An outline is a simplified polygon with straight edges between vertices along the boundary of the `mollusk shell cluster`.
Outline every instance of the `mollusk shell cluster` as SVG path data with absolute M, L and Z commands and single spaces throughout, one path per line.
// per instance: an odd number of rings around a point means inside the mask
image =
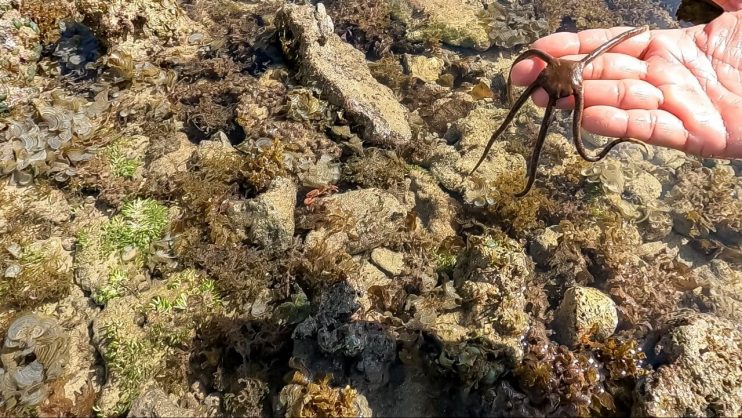
M 9 327 L 2 349 L 0 375 L 0 405 L 11 409 L 17 406 L 26 407 L 40 404 L 48 395 L 47 383 L 60 377 L 63 373 L 68 357 L 68 337 L 65 332 L 54 320 L 29 313 L 18 317 Z
M 27 185 L 38 175 L 47 174 L 59 182 L 64 181 L 75 174 L 74 164 L 91 159 L 93 152 L 78 143 L 90 139 L 99 127 L 96 120 L 108 106 L 107 91 L 100 92 L 91 103 L 83 99 L 68 97 L 58 90 L 51 93 L 51 103 L 38 98 L 33 101 L 35 111 L 32 117 L 11 120 L 4 132 L 0 132 L 0 175 L 12 175 L 12 181 L 18 185 Z

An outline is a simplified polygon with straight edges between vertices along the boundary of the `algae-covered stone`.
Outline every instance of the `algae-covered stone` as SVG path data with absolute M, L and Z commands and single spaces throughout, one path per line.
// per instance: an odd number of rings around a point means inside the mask
M 632 415 L 645 416 L 742 416 L 742 332 L 738 324 L 712 315 L 688 311 L 681 311 L 665 325 L 667 333 L 662 337 L 656 347 L 657 353 L 663 361 L 661 366 L 633 391 L 636 401 L 632 410 Z
M 380 268 L 393 276 L 400 275 L 404 267 L 404 254 L 397 252 L 395 252 L 385 248 L 377 248 L 372 251 L 371 256 L 372 261 Z
M 152 386 L 147 389 L 133 402 L 130 410 L 127 416 L 132 418 L 149 416 L 150 417 L 182 417 L 184 418 L 196 416 L 196 412 L 188 409 L 177 406 L 167 395 L 164 391 L 156 387 Z
M 439 77 L 443 69 L 445 63 L 441 58 L 435 57 L 428 57 L 405 54 L 404 57 L 404 63 L 407 71 L 412 77 L 417 78 L 426 82 L 435 82 Z
M 177 2 L 173 0 L 77 0 L 79 10 L 104 42 L 110 45 L 114 45 L 128 36 L 139 37 L 149 37 L 154 36 L 166 40 L 171 38 L 184 37 L 199 26 L 188 18 Z
M 599 339 L 603 339 L 612 335 L 618 323 L 618 318 L 615 304 L 609 296 L 594 288 L 576 286 L 570 288 L 566 291 L 561 303 L 555 314 L 555 327 L 557 331 L 556 338 L 560 343 L 570 346 L 576 345 L 584 337 L 589 336 Z
M 393 239 L 404 226 L 406 211 L 404 207 L 395 196 L 385 191 L 374 188 L 370 188 L 339 193 L 324 199 L 323 204 L 328 213 L 339 213 L 347 222 L 347 234 L 349 238 L 347 244 L 348 253 L 354 254 L 375 248 Z
M 446 138 L 457 141 L 455 147 L 444 145 L 439 146 L 431 160 L 430 167 L 431 172 L 444 188 L 464 194 L 464 200 L 468 202 L 475 202 L 480 199 L 482 192 L 475 182 L 467 177 L 482 155 L 484 149 L 492 134 L 498 127 L 507 113 L 507 110 L 488 107 L 480 107 L 474 109 L 464 118 L 452 125 L 446 134 Z M 525 167 L 525 159 L 521 156 L 507 151 L 507 142 L 498 140 L 493 146 L 488 155 L 476 172 L 476 178 L 493 180 L 504 174 L 520 171 Z
M 407 111 L 396 99 L 392 91 L 387 87 L 379 83 L 372 75 L 367 65 L 364 54 L 333 33 L 322 33 L 317 20 L 315 8 L 310 5 L 300 5 L 287 4 L 277 18 L 283 22 L 283 28 L 293 35 L 291 43 L 296 44 L 296 59 L 301 68 L 301 72 L 307 81 L 320 87 L 329 102 L 344 109 L 351 118 L 364 129 L 363 138 L 372 143 L 391 145 L 401 145 L 406 143 L 413 137 L 407 118 Z
M 423 40 L 427 38 L 437 38 L 450 45 L 472 48 L 483 51 L 489 48 L 491 44 L 488 31 L 481 17 L 484 11 L 484 6 L 481 1 L 463 0 L 408 0 L 411 7 L 426 16 L 420 27 L 408 34 L 408 38 L 415 40 Z
M 262 247 L 274 250 L 287 250 L 292 243 L 294 231 L 294 209 L 296 205 L 296 198 L 297 188 L 293 181 L 287 178 L 276 178 L 267 191 L 246 203 L 246 217 L 250 226 L 248 234 L 249 239 Z
M 659 180 L 651 174 L 646 172 L 643 172 L 630 179 L 626 185 L 626 191 L 627 191 L 638 198 L 644 203 L 652 202 L 661 196 L 663 187 Z
M 162 371 L 175 347 L 189 347 L 201 322 L 210 315 L 219 315 L 221 302 L 216 294 L 214 282 L 192 270 L 185 270 L 169 276 L 165 283 L 161 283 L 136 297 L 130 295 L 111 299 L 92 323 L 93 340 L 106 365 L 107 379 L 96 405 L 103 416 L 119 415 L 128 410 L 132 403 L 142 392 L 148 383 Z M 179 384 L 187 386 L 187 382 L 167 382 L 175 387 Z M 143 324 L 137 319 L 142 315 L 148 320 Z
M 414 194 L 415 212 L 418 216 L 420 230 L 424 232 L 433 241 L 440 243 L 449 238 L 455 236 L 458 226 L 456 219 L 462 208 L 459 202 L 444 191 L 436 182 L 434 177 L 428 173 L 421 171 L 414 170 L 409 173 L 411 180 L 410 189 Z

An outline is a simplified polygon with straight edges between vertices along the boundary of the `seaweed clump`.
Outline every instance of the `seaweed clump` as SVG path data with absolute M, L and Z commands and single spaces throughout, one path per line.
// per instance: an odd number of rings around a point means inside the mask
M 277 413 L 286 417 L 324 417 L 331 416 L 354 417 L 370 417 L 372 413 L 364 396 L 349 386 L 342 388 L 334 388 L 330 386 L 331 376 L 326 376 L 315 382 L 307 381 L 307 377 L 295 372 L 291 383 L 283 388 L 280 394 Z
M 498 402 L 509 402 L 514 411 L 529 411 L 552 416 L 585 416 L 627 413 L 631 407 L 631 392 L 637 381 L 648 373 L 644 361 L 646 356 L 638 347 L 638 341 L 632 338 L 614 336 L 602 341 L 583 340 L 574 351 L 549 340 L 542 325 L 530 329 L 526 340 L 527 348 L 523 360 L 514 370 L 515 387 L 506 384 L 507 390 L 497 389 Z M 517 387 L 524 392 L 519 393 Z
M 397 189 L 403 185 L 404 180 L 407 168 L 405 162 L 392 151 L 384 150 L 377 148 L 364 149 L 362 155 L 355 156 L 347 161 L 344 171 L 344 176 L 353 182 L 367 188 L 378 188 L 386 190 L 392 190 Z
M 41 304 L 61 299 L 68 295 L 72 284 L 71 258 L 62 247 L 61 241 L 58 237 L 46 240 L 33 242 L 27 245 L 21 245 L 16 242 L 12 242 L 3 250 L 8 255 L 0 256 L 0 261 L 5 268 L 3 281 L 0 285 L 0 296 L 4 305 L 19 308 L 32 308 Z
M 670 192 L 668 203 L 673 207 L 673 211 L 676 216 L 675 229 L 680 231 L 694 238 L 705 237 L 716 238 L 731 244 L 742 244 L 742 182 L 730 166 L 718 165 L 712 168 L 695 167 L 682 170 L 677 183 Z
M 517 200 L 511 198 L 512 194 L 521 191 L 522 174 L 516 171 L 508 171 L 501 174 L 492 180 L 486 180 L 480 177 L 474 178 L 474 185 L 469 196 L 469 202 L 476 207 L 484 207 L 488 213 L 494 215 L 502 224 L 507 225 L 518 237 L 530 234 L 537 229 L 544 226 L 557 208 L 557 203 L 550 198 L 543 190 L 536 189 L 527 195 Z
M 403 43 L 406 26 L 400 18 L 400 10 L 396 9 L 393 2 L 378 0 L 365 1 L 361 0 L 330 0 L 325 2 L 328 14 L 334 23 L 335 31 L 341 38 L 366 54 L 367 58 L 373 60 L 378 59 L 392 52 L 398 53 L 412 46 Z

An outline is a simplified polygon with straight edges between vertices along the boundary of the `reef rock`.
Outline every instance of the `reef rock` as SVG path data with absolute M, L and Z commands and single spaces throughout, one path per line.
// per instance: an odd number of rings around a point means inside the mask
M 386 243 L 393 239 L 404 226 L 406 211 L 404 207 L 395 196 L 385 191 L 375 188 L 369 188 L 336 194 L 324 199 L 323 203 L 328 213 L 337 213 L 344 217 L 347 223 L 347 229 L 348 240 L 346 246 L 348 253 L 354 254 L 373 249 Z
M 407 72 L 413 77 L 428 82 L 436 82 L 438 79 L 443 69 L 445 63 L 441 58 L 435 57 L 428 57 L 405 54 L 403 59 Z
M 409 176 L 411 180 L 410 190 L 414 193 L 414 209 L 419 221 L 419 227 L 428 235 L 430 239 L 439 242 L 456 235 L 457 224 L 455 220 L 462 208 L 460 203 L 442 190 L 430 174 L 420 171 L 410 171 Z
M 272 183 L 269 189 L 258 197 L 246 203 L 247 219 L 250 226 L 248 238 L 255 243 L 265 248 L 276 250 L 287 250 L 292 242 L 295 227 L 294 218 L 294 210 L 296 203 L 297 186 L 288 178 L 277 178 Z
M 175 405 L 165 392 L 158 388 L 154 387 L 150 387 L 141 394 L 133 403 L 127 416 L 131 418 L 136 417 L 192 417 L 196 416 L 195 412 L 188 409 L 182 408 Z
M 394 276 L 401 274 L 404 267 L 404 255 L 401 253 L 392 251 L 385 248 L 376 248 L 371 253 L 371 258 L 374 263 L 375 264 L 384 271 Z
M 645 416 L 742 416 L 742 331 L 738 324 L 712 315 L 688 311 L 681 311 L 665 325 L 665 329 L 669 331 L 661 338 L 655 349 L 656 353 L 664 363 L 633 392 L 636 400 L 631 415 Z
M 566 292 L 555 314 L 556 339 L 561 343 L 570 346 L 575 346 L 584 337 L 588 335 L 600 339 L 606 338 L 613 334 L 618 323 L 618 317 L 615 304 L 609 296 L 594 288 L 577 286 L 569 288 Z
M 12 322 L 7 332 L 2 349 L 0 375 L 0 407 L 4 407 L 7 411 L 12 411 L 35 406 L 45 400 L 49 393 L 49 384 L 63 375 L 69 359 L 69 337 L 56 321 L 47 317 L 30 313 L 19 316 Z
M 471 48 L 483 51 L 489 48 L 491 44 L 487 29 L 480 17 L 485 11 L 482 1 L 460 0 L 407 0 L 413 10 L 423 14 L 425 18 L 418 29 L 409 33 L 408 37 L 414 40 L 436 37 L 446 44 Z
M 292 35 L 292 40 L 283 41 L 291 43 L 296 50 L 288 53 L 289 57 L 293 54 L 301 67 L 301 71 L 307 81 L 320 87 L 329 102 L 344 109 L 349 117 L 362 126 L 364 139 L 374 144 L 399 145 L 407 143 L 413 137 L 407 118 L 407 111 L 396 99 L 391 89 L 379 83 L 372 75 L 362 53 L 333 33 L 324 31 L 325 24 L 319 25 L 318 14 L 320 10 L 308 5 L 300 5 L 287 4 L 276 18 L 283 22 L 283 28 Z M 325 15 L 321 20 L 324 22 L 330 18 Z

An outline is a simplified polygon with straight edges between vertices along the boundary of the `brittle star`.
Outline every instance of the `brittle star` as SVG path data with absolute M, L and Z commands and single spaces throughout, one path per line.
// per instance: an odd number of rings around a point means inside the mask
M 583 82 L 583 70 L 591 62 L 614 46 L 623 41 L 648 30 L 648 26 L 642 26 L 625 32 L 607 41 L 585 57 L 578 61 L 556 58 L 545 52 L 537 49 L 530 49 L 524 52 L 515 59 L 512 65 L 508 76 L 507 87 L 508 97 L 512 107 L 499 128 L 495 131 L 486 145 L 481 158 L 468 175 L 473 174 L 485 159 L 494 142 L 510 123 L 517 112 L 536 89 L 541 87 L 548 93 L 548 101 L 528 171 L 528 179 L 525 189 L 514 196 L 521 197 L 529 192 L 535 180 L 541 149 L 544 143 L 549 126 L 553 122 L 554 114 L 553 110 L 558 99 L 574 95 L 575 99 L 573 118 L 573 141 L 580 156 L 584 159 L 591 162 L 597 162 L 604 158 L 613 147 L 623 142 L 635 142 L 646 148 L 645 143 L 629 138 L 620 138 L 611 142 L 594 157 L 588 155 L 581 138 L 581 126 L 584 107 Z M 547 64 L 534 82 L 530 84 L 513 104 L 511 75 L 512 69 L 519 61 L 536 56 Z

